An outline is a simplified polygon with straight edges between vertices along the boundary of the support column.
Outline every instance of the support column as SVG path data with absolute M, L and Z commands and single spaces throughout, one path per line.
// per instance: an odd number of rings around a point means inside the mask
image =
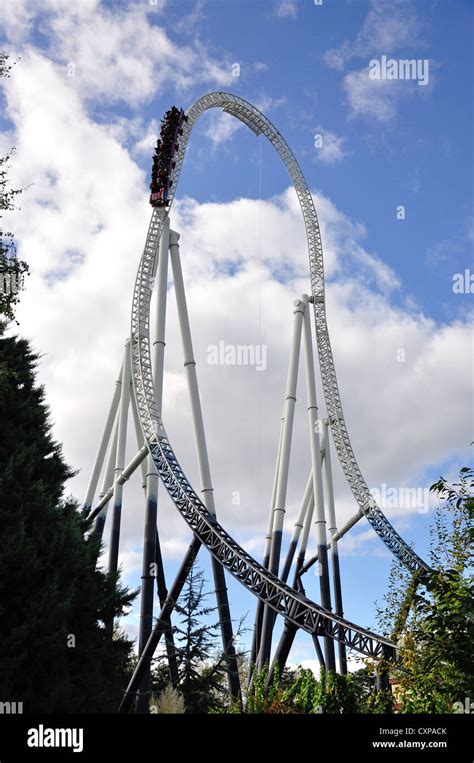
M 293 334 L 285 398 L 285 408 L 281 451 L 273 523 L 272 540 L 270 554 L 269 569 L 272 574 L 278 575 L 280 559 L 287 490 L 295 405 L 302 328 L 305 305 L 301 300 L 296 300 L 294 304 L 294 319 Z M 261 643 L 258 658 L 258 668 L 261 670 L 270 658 L 273 625 L 274 621 L 272 609 L 265 606 L 263 618 Z
M 133 389 L 133 385 L 131 382 L 130 389 L 130 403 L 134 422 L 137 444 L 139 451 L 140 451 L 144 444 L 144 439 L 140 423 L 137 406 Z M 145 491 L 146 487 L 147 467 L 146 458 L 141 462 L 140 466 L 142 477 L 142 487 Z
M 262 566 L 267 569 L 269 564 L 273 527 L 274 512 L 279 471 L 284 420 L 284 415 L 285 411 L 283 410 L 280 427 L 276 461 L 273 481 L 272 492 L 265 542 Z M 252 638 L 252 642 L 250 655 L 247 686 L 250 687 L 252 680 L 253 672 L 260 646 L 262 625 L 264 609 L 264 605 L 261 599 L 257 599 L 256 613 Z
M 123 364 L 115 383 L 115 388 L 111 404 L 104 428 L 103 433 L 90 479 L 83 507 L 84 514 L 87 515 L 91 509 L 99 478 L 103 465 L 110 439 L 119 404 L 121 389 L 121 381 L 123 369 Z
M 306 309 L 304 317 L 303 335 L 304 339 L 306 377 L 308 400 L 308 413 L 313 485 L 315 504 L 316 527 L 319 562 L 319 572 L 321 599 L 321 603 L 324 608 L 331 612 L 331 598 L 329 577 L 326 530 L 323 493 L 320 446 L 317 403 L 310 315 L 310 310 Z M 334 644 L 331 638 L 326 637 L 324 641 L 325 649 L 325 661 L 328 670 L 332 671 L 336 670 Z M 303 300 L 308 308 L 309 302 L 308 295 L 303 295 Z
M 142 447 L 122 471 L 115 481 L 111 476 L 112 484 L 108 489 L 104 486 L 99 498 L 99 502 L 95 508 L 90 512 L 87 518 L 86 524 L 87 528 L 97 516 L 101 514 L 103 509 L 106 509 L 109 502 L 113 496 L 115 485 L 118 484 L 123 486 L 146 458 L 148 454 L 148 448 L 144 444 Z M 116 442 L 114 442 L 114 449 L 116 449 Z
M 115 419 L 113 434 L 102 484 L 102 487 L 98 497 L 100 503 L 108 491 L 109 487 L 113 482 L 114 476 L 114 472 L 117 456 L 118 428 L 118 414 Z M 95 518 L 92 531 L 102 540 L 108 507 L 107 502 Z
M 215 516 L 215 507 L 203 421 L 192 342 L 183 278 L 179 253 L 179 234 L 170 230 L 170 254 L 181 334 L 184 353 L 184 363 L 190 398 L 202 497 L 203 503 L 211 514 Z M 234 644 L 231 618 L 224 571 L 219 562 L 212 556 L 212 565 L 221 632 L 224 652 L 227 660 L 227 671 L 229 690 L 232 697 L 240 701 L 241 696 L 237 662 Z
M 166 619 L 166 627 L 164 632 L 170 678 L 172 686 L 177 687 L 179 679 L 176 652 L 171 620 L 171 614 Z M 163 564 L 158 530 L 156 530 L 155 553 L 157 587 L 158 599 L 162 609 L 165 605 L 168 594 Z
M 114 473 L 114 479 L 117 480 L 124 468 L 126 444 L 128 411 L 130 399 L 130 374 L 131 370 L 130 361 L 130 345 L 128 339 L 125 345 L 125 352 L 123 366 L 121 396 L 119 410 L 117 452 L 116 463 Z M 115 481 L 113 495 L 113 511 L 109 550 L 108 572 L 112 574 L 116 573 L 118 566 L 118 559 L 120 535 L 122 502 L 123 486 Z
M 158 498 L 158 476 L 152 459 L 149 455 L 147 462 L 146 485 L 146 502 L 142 570 L 141 602 L 140 613 L 138 653 L 141 654 L 152 630 L 153 620 L 154 583 L 156 571 L 157 504 Z M 169 218 L 166 217 L 161 235 L 158 255 L 156 293 L 155 338 L 152 348 L 152 369 L 154 390 L 158 415 L 162 415 L 162 401 L 164 362 L 166 315 L 168 266 L 169 232 Z M 151 690 L 151 674 L 149 666 L 144 675 L 135 707 L 138 713 L 148 713 Z
M 288 549 L 283 568 L 279 576 L 282 581 L 286 583 L 288 578 L 295 554 L 297 546 L 302 530 L 310 525 L 311 519 L 307 520 L 308 512 L 312 518 L 314 503 L 312 491 L 313 491 L 312 476 L 310 472 L 307 482 L 299 514 L 295 523 L 292 537 Z M 304 545 L 303 556 L 306 548 L 308 534 L 306 534 L 306 540 Z M 273 610 L 273 625 L 276 619 L 277 615 Z
M 314 505 L 313 482 L 312 472 L 310 471 L 303 501 L 303 505 L 308 500 L 301 536 L 300 548 L 297 557 L 292 587 L 304 594 L 304 588 L 299 574 L 304 562 L 314 510 Z M 297 632 L 297 628 L 290 621 L 285 621 L 284 628 L 277 646 L 269 675 L 269 684 L 273 679 L 274 671 L 277 664 L 279 668 L 279 675 L 281 675 L 284 668 Z M 321 650 L 317 636 L 313 635 L 313 640 L 320 665 L 325 668 L 325 662 Z
M 178 600 L 190 570 L 195 561 L 198 552 L 202 544 L 198 538 L 194 536 L 176 577 L 167 596 L 166 600 L 156 621 L 150 636 L 139 660 L 120 705 L 119 712 L 124 713 L 129 711 L 136 696 L 137 691 L 146 672 L 150 667 L 154 654 L 162 635 L 166 632 L 171 614 Z
M 331 555 L 335 609 L 336 614 L 343 617 L 343 612 L 342 591 L 338 550 L 338 543 L 336 538 L 337 530 L 331 460 L 329 434 L 329 423 L 326 418 L 322 423 L 322 432 L 321 447 L 323 455 L 324 484 L 328 511 L 329 533 L 331 537 Z M 338 645 L 339 669 L 341 674 L 345 675 L 347 672 L 347 662 L 345 645 L 339 640 Z
M 302 531 L 305 525 L 305 520 L 311 503 L 312 505 L 313 483 L 312 474 L 310 473 L 307 482 L 299 514 L 294 526 L 294 529 L 281 575 L 281 579 L 285 582 L 287 581 L 298 543 Z M 311 506 L 311 516 L 313 511 Z

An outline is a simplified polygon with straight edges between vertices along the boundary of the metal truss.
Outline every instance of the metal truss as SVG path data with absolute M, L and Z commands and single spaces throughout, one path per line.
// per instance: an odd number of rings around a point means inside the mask
M 396 647 L 390 641 L 327 611 L 287 585 L 261 565 L 236 542 L 207 510 L 195 493 L 180 466 L 166 437 L 156 439 L 150 450 L 160 476 L 173 502 L 197 537 L 230 573 L 250 591 L 262 600 L 276 612 L 302 630 L 318 636 L 326 636 L 341 642 L 346 646 L 372 658 L 383 658 L 396 662 Z
M 167 437 L 156 403 L 153 386 L 149 333 L 150 303 L 159 241 L 168 209 L 156 207 L 153 211 L 143 254 L 138 268 L 133 297 L 130 345 L 133 381 L 139 416 L 146 442 L 159 474 L 179 511 L 198 537 L 227 570 L 263 601 L 297 627 L 316 635 L 329 636 L 370 657 L 385 657 L 395 659 L 395 646 L 385 639 L 332 614 L 304 597 L 270 573 L 250 556 L 231 538 L 204 506 L 181 470 Z M 239 119 L 257 134 L 264 134 L 274 147 L 285 165 L 298 196 L 306 229 L 320 366 L 327 409 L 337 454 L 356 501 L 373 528 L 395 556 L 414 572 L 428 571 L 429 567 L 401 538 L 373 500 L 356 461 L 345 425 L 327 327 L 324 297 L 324 273 L 321 237 L 318 220 L 312 197 L 301 170 L 286 141 L 266 117 L 253 106 L 237 96 L 216 91 L 201 98 L 189 109 L 176 155 L 169 200 L 171 206 L 192 129 L 203 112 L 211 108 L 221 108 Z

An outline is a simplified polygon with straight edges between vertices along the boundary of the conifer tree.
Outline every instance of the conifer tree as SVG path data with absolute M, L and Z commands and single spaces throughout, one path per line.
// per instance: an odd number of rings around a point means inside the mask
M 186 713 L 206 713 L 224 707 L 227 701 L 226 686 L 226 657 L 219 648 L 219 627 L 212 619 L 217 607 L 206 606 L 206 600 L 209 595 L 205 590 L 205 579 L 203 571 L 193 566 L 189 574 L 184 588 L 175 608 L 179 621 L 173 628 L 178 675 L 178 682 L 176 688 L 184 700 Z M 165 657 L 162 653 L 157 658 L 152 678 L 154 693 L 159 696 L 166 688 L 169 682 L 169 673 L 165 663 Z M 237 636 L 242 632 L 242 622 L 237 629 Z
M 132 644 L 117 631 L 111 641 L 102 624 L 111 616 L 121 616 L 134 598 L 117 580 L 96 569 L 96 561 L 99 549 L 96 538 L 84 539 L 84 519 L 75 502 L 63 498 L 64 483 L 73 473 L 64 461 L 60 445 L 53 440 L 43 389 L 35 383 L 35 369 L 38 359 L 24 339 L 5 337 L 0 333 L 0 694 L 2 701 L 22 701 L 24 712 L 110 712 L 115 710 L 127 682 Z

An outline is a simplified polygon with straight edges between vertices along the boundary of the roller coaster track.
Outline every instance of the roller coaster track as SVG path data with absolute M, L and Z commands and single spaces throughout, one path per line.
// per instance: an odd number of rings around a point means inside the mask
M 395 646 L 389 641 L 331 613 L 300 594 L 270 573 L 233 540 L 206 509 L 184 474 L 173 451 L 157 408 L 153 385 L 150 346 L 150 305 L 158 247 L 168 208 L 154 207 L 143 254 L 139 264 L 134 290 L 131 325 L 131 353 L 132 375 L 140 421 L 148 448 L 157 470 L 173 502 L 196 536 L 232 575 L 266 604 L 296 626 L 312 634 L 331 637 L 368 656 L 396 660 Z M 401 538 L 375 503 L 358 466 L 352 449 L 344 420 L 326 321 L 322 243 L 317 216 L 312 197 L 300 168 L 285 140 L 267 118 L 256 108 L 237 96 L 217 91 L 201 97 L 189 110 L 175 158 L 169 201 L 171 206 L 192 129 L 202 113 L 210 108 L 220 108 L 236 117 L 258 135 L 266 135 L 285 165 L 298 196 L 306 228 L 318 349 L 325 400 L 337 454 L 356 501 L 371 525 L 393 554 L 413 572 L 423 575 L 430 568 Z

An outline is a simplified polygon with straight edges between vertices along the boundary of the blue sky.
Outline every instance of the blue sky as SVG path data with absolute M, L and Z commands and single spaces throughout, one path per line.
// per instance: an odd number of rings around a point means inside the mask
M 45 355 L 39 377 L 46 386 L 57 435 L 72 466 L 82 471 L 69 487 L 82 498 L 128 327 L 132 284 L 148 220 L 147 189 L 151 153 L 161 115 L 172 103 L 186 108 L 203 93 L 219 89 L 237 93 L 266 113 L 290 144 L 313 192 L 322 227 L 328 283 L 328 318 L 347 422 L 356 454 L 369 485 L 428 486 L 441 474 L 452 475 L 469 458 L 472 400 L 470 376 L 472 293 L 453 293 L 453 275 L 473 267 L 473 59 L 471 2 L 326 0 L 318 7 L 310 0 L 196 0 L 192 2 L 85 2 L 7 0 L 0 11 L 5 48 L 20 58 L 5 86 L 0 149 L 16 145 L 11 178 L 28 188 L 11 222 L 21 252 L 33 269 L 19 312 L 20 328 Z M 194 131 L 179 186 L 173 223 L 182 233 L 183 259 L 210 451 L 220 519 L 255 555 L 260 556 L 288 354 L 292 300 L 309 289 L 302 225 L 283 167 L 269 145 L 230 119 L 214 113 L 205 115 Z M 362 523 L 341 550 L 347 618 L 375 627 L 375 601 L 385 590 L 390 563 L 388 554 Z M 170 360 L 165 401 L 170 430 L 176 433 L 176 450 L 193 475 L 192 447 L 181 364 L 173 354 L 176 326 L 170 318 Z M 269 371 L 205 367 L 206 348 L 219 340 L 249 343 L 261 335 L 268 344 Z M 127 582 L 137 584 L 142 502 L 138 485 L 129 488 L 130 514 L 125 516 L 123 564 Z M 382 58 L 429 60 L 429 81 L 372 81 L 368 76 L 369 61 Z M 425 554 L 431 513 L 395 509 L 391 514 L 398 529 Z M 188 534 L 169 506 L 164 513 L 164 546 L 170 573 L 176 568 Z M 303 422 L 296 431 L 295 476 L 287 513 L 293 517 L 300 497 L 306 454 Z M 342 522 L 356 510 L 339 473 L 335 488 Z M 235 614 L 253 610 L 253 599 L 230 581 Z M 310 642 L 300 637 L 294 660 L 312 659 Z M 238 516 L 228 499 L 234 489 L 243 492 Z M 404 364 L 393 361 L 400 347 L 407 353 Z M 317 601 L 316 579 L 307 588 Z M 405 207 L 405 219 L 396 219 L 399 205 Z M 322 135 L 322 147 L 315 147 L 315 135 Z
M 323 191 L 353 219 L 365 221 L 368 248 L 383 254 L 383 260 L 396 270 L 408 290 L 427 314 L 443 320 L 465 309 L 468 301 L 454 297 L 451 289 L 453 265 L 467 266 L 472 245 L 473 142 L 472 119 L 473 97 L 472 3 L 413 2 L 406 4 L 407 14 L 417 25 L 408 45 L 396 45 L 385 54 L 398 58 L 410 57 L 429 58 L 431 80 L 426 89 L 408 81 L 395 102 L 393 119 L 382 121 L 372 118 L 354 117 L 343 96 L 344 72 L 362 68 L 367 58 L 365 50 L 355 56 L 343 73 L 325 64 L 325 53 L 358 36 L 371 4 L 364 2 L 327 2 L 316 8 L 310 0 L 288 5 L 288 15 L 276 15 L 270 2 L 224 0 L 204 6 L 199 31 L 211 51 L 224 53 L 240 65 L 240 77 L 233 80 L 231 90 L 254 102 L 270 97 L 281 104 L 272 113 L 277 124 L 303 165 L 309 183 Z M 253 136 L 242 131 L 227 150 L 231 160 L 208 163 L 195 169 L 191 162 L 185 170 L 186 191 L 201 202 L 218 197 L 222 201 L 244 193 L 258 197 L 257 150 Z M 318 125 L 342 137 L 344 158 L 328 165 L 317 161 L 313 144 Z M 265 145 L 262 149 L 265 166 L 264 193 L 271 194 L 285 188 L 286 177 L 272 157 L 272 149 Z M 400 203 L 406 207 L 406 220 L 396 220 L 395 209 Z M 193 3 L 177 3 L 175 13 L 191 11 Z M 148 117 L 156 116 L 157 102 L 151 102 Z M 398 3 L 387 3 L 395 16 Z M 159 108 L 165 108 L 167 101 L 158 101 Z

